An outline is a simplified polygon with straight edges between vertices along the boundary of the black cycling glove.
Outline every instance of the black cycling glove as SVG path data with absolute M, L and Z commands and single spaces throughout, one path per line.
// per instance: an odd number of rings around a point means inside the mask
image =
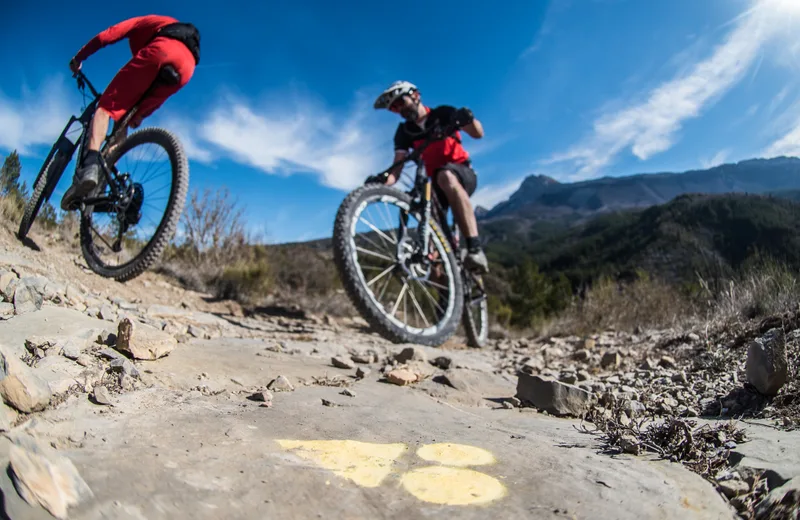
M 472 123 L 474 119 L 474 115 L 470 109 L 465 107 L 462 107 L 456 111 L 455 116 L 455 121 L 459 127 L 463 127 Z
M 389 176 L 389 172 L 383 172 L 383 173 L 370 176 L 366 179 L 364 183 L 365 185 L 370 184 L 386 184 Z

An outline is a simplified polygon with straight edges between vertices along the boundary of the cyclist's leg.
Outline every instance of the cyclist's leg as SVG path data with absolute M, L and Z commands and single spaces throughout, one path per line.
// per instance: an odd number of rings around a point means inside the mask
M 468 267 L 477 269 L 482 272 L 488 272 L 488 262 L 480 246 L 477 223 L 472 205 L 469 198 L 474 192 L 477 186 L 477 177 L 473 169 L 465 164 L 449 163 L 435 173 L 436 186 L 443 193 L 453 210 L 454 218 L 466 239 L 468 252 L 465 263 Z
M 118 71 L 101 96 L 90 129 L 90 141 L 77 171 L 73 179 L 73 183 L 62 198 L 61 206 L 63 210 L 70 210 L 75 208 L 80 199 L 92 191 L 100 181 L 99 149 L 108 131 L 109 118 L 117 121 L 127 113 L 143 95 L 156 77 L 160 66 L 158 55 L 148 46 L 143 49 Z

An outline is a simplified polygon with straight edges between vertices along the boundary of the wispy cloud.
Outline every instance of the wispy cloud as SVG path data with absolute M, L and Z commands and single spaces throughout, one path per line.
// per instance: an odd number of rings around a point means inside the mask
M 525 177 L 521 177 L 504 183 L 497 183 L 478 188 L 471 198 L 474 207 L 481 206 L 485 208 L 490 209 L 499 203 L 508 199 L 512 194 L 518 190 Z
M 694 64 L 684 73 L 665 82 L 644 95 L 641 100 L 600 116 L 594 123 L 592 134 L 564 152 L 556 154 L 544 162 L 549 163 L 568 162 L 574 169 L 573 180 L 594 177 L 621 153 L 627 150 L 641 160 L 645 160 L 672 147 L 678 139 L 678 134 L 687 120 L 698 117 L 707 108 L 712 105 L 744 77 L 748 69 L 756 63 L 762 48 L 773 36 L 784 33 L 789 19 L 795 12 L 797 3 L 789 0 L 759 0 L 752 2 L 754 7 L 731 22 L 731 29 L 710 56 Z
M 701 164 L 702 168 L 706 169 L 723 164 L 727 161 L 731 153 L 731 149 L 724 149 L 719 151 L 712 157 L 708 159 L 702 159 Z
M 800 119 L 798 119 L 794 127 L 767 147 L 762 154 L 764 157 L 791 156 L 796 156 L 800 157 Z
M 299 173 L 316 174 L 323 185 L 336 189 L 349 190 L 359 185 L 367 176 L 388 166 L 391 161 L 391 135 L 383 135 L 373 131 L 366 109 L 357 108 L 342 117 L 301 98 L 292 105 L 258 107 L 244 99 L 228 96 L 208 112 L 208 117 L 199 123 L 172 121 L 187 147 L 187 152 L 202 161 L 210 161 L 223 156 L 260 170 L 267 174 L 290 175 Z
M 47 78 L 38 88 L 32 90 L 26 86 L 22 87 L 20 96 L 16 99 L 12 99 L 5 92 L 0 92 L 0 149 L 11 150 L 15 149 L 22 155 L 32 155 L 34 146 L 51 144 L 64 128 L 70 116 L 69 99 L 62 77 Z

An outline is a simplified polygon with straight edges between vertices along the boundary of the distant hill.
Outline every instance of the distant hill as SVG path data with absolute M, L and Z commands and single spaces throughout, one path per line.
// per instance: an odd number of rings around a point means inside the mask
M 746 193 L 761 194 L 800 189 L 800 159 L 792 157 L 780 157 L 771 159 L 754 159 L 719 166 L 705 170 L 695 170 L 679 173 L 640 174 L 622 177 L 607 177 L 575 183 L 560 183 L 549 177 L 538 175 L 527 177 L 516 192 L 507 200 L 497 205 L 479 216 L 480 220 L 487 221 L 510 217 L 530 220 L 557 219 L 592 216 L 597 214 L 635 208 L 643 208 L 666 203 L 678 196 L 687 193 L 719 194 L 724 193 Z
M 726 277 L 737 271 L 758 253 L 766 254 L 800 270 L 800 204 L 788 199 L 770 195 L 726 194 L 721 195 L 687 194 L 678 197 L 668 203 L 644 209 L 622 211 L 599 216 L 584 224 L 573 226 L 554 224 L 547 228 L 541 222 L 516 235 L 513 230 L 502 240 L 489 241 L 487 248 L 490 258 L 501 265 L 512 266 L 527 258 L 534 260 L 543 272 L 554 275 L 564 273 L 576 287 L 601 275 L 623 278 L 632 277 L 639 267 L 650 273 L 675 282 L 693 281 L 698 273 L 711 278 Z

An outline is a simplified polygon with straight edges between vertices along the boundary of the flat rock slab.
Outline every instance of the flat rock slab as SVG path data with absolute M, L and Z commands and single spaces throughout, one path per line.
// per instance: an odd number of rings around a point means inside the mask
M 573 423 L 514 410 L 464 410 L 436 402 L 419 392 L 368 380 L 354 385 L 359 397 L 340 407 L 322 407 L 320 399 L 341 400 L 338 388 L 313 386 L 274 395 L 273 407 L 265 408 L 242 397 L 207 397 L 159 389 L 150 389 L 121 395 L 116 407 L 99 416 L 89 412 L 90 403 L 82 401 L 68 409 L 45 412 L 64 435 L 87 430 L 84 448 L 66 451 L 96 496 L 95 502 L 76 507 L 70 518 L 87 520 L 101 517 L 99 511 L 117 500 L 149 520 L 173 518 L 495 518 L 643 518 L 734 519 L 734 513 L 708 483 L 676 464 L 598 454 L 592 439 L 573 430 Z
M 32 313 L 20 315 L 8 320 L 0 320 L 0 341 L 13 352 L 23 356 L 25 352 L 24 342 L 29 336 L 62 337 L 84 335 L 91 329 L 100 329 L 109 328 L 109 322 L 89 317 L 82 313 L 71 309 L 51 306 L 44 306 L 41 310 Z

